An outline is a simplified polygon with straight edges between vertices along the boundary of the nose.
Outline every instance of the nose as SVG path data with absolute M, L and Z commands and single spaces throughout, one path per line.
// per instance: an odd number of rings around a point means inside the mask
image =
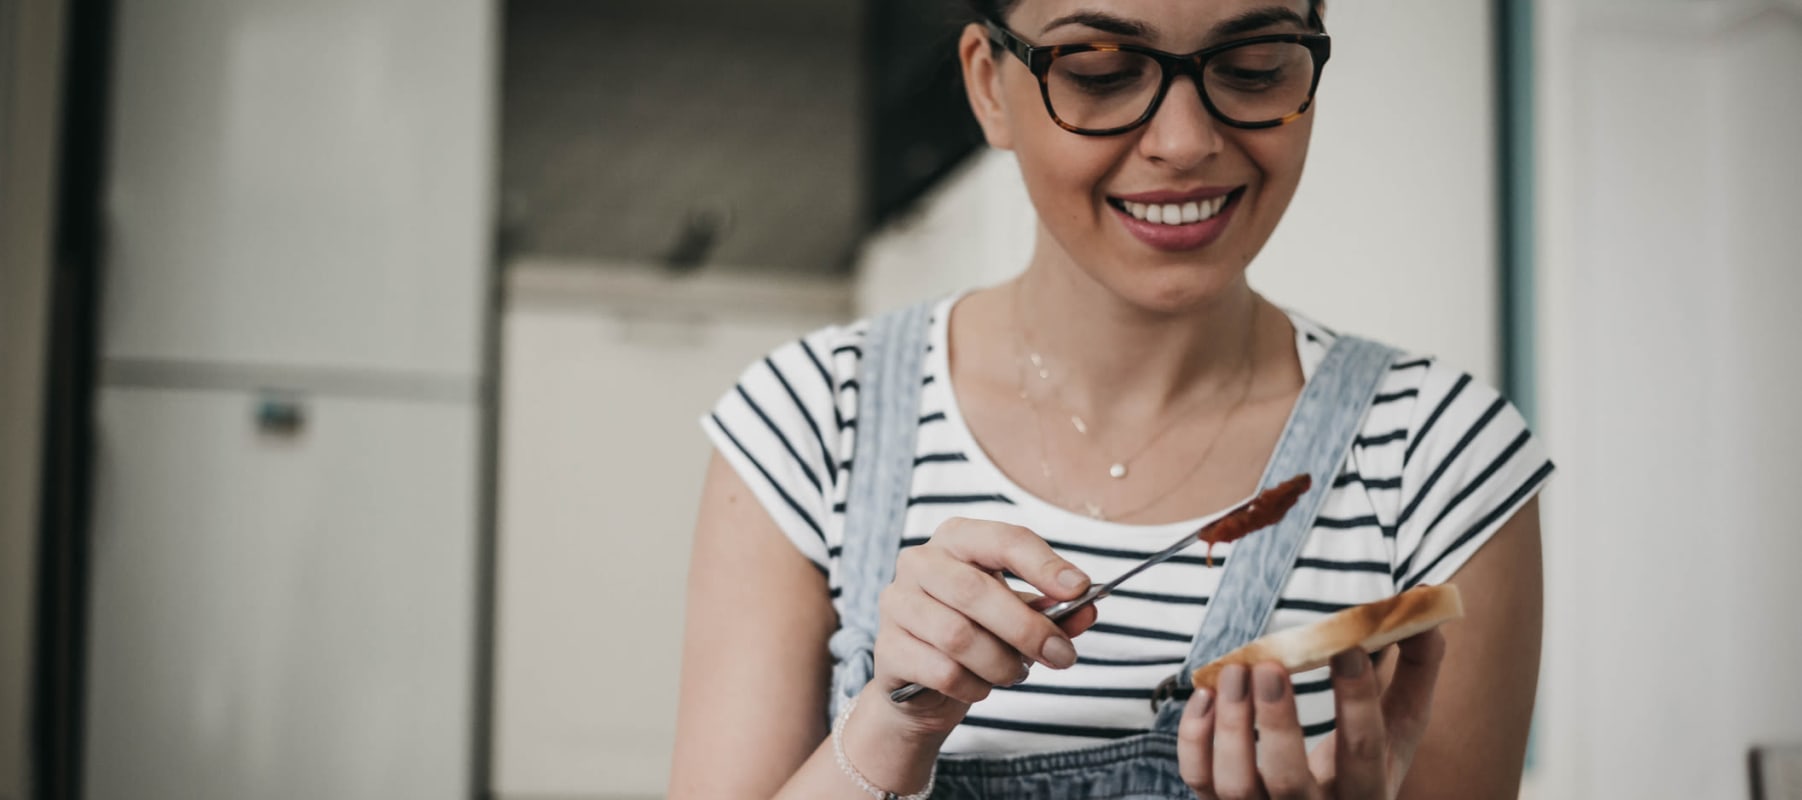
M 1221 150 L 1224 141 L 1219 124 L 1208 111 L 1192 77 L 1180 76 L 1174 79 L 1152 119 L 1147 122 L 1138 144 L 1139 152 L 1148 159 L 1180 171 L 1196 167 Z

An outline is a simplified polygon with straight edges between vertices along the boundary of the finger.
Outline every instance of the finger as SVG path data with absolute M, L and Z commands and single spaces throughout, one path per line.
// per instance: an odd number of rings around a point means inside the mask
M 1424 734 L 1429 718 L 1437 678 L 1445 653 L 1446 644 L 1443 634 L 1436 628 L 1402 641 L 1395 662 L 1395 674 L 1382 699 L 1383 712 L 1392 741 L 1407 745 L 1401 749 L 1410 757 L 1414 746 Z
M 890 624 L 877 644 L 875 658 L 895 680 L 894 686 L 884 687 L 887 692 L 910 682 L 916 683 L 958 702 L 972 705 L 986 698 L 993 689 L 992 684 L 968 670 L 941 650 Z
M 993 522 L 956 519 L 943 524 L 931 542 L 955 558 L 991 572 L 1009 571 L 1045 595 L 1061 600 L 1075 599 L 1088 589 L 1090 581 L 1087 575 L 1054 552 L 1044 539 L 1026 528 Z
M 1025 677 L 1026 669 L 1018 652 L 958 611 L 919 591 L 884 592 L 880 600 L 882 614 L 902 630 L 937 649 L 992 685 L 1013 685 Z
M 1233 664 L 1224 668 L 1218 676 L 1217 687 L 1213 774 L 1215 790 L 1221 798 L 1245 798 L 1261 796 L 1261 788 L 1257 774 L 1253 711 L 1249 695 L 1249 673 L 1243 665 Z
M 1396 660 L 1392 655 L 1397 649 L 1397 645 L 1392 644 L 1369 655 L 1377 678 L 1377 684 L 1379 688 L 1379 693 L 1386 693 L 1388 686 L 1392 683 L 1395 670 Z
M 1066 668 L 1075 663 L 1076 653 L 1070 638 L 1052 621 L 1029 607 L 1002 581 L 945 551 L 919 556 L 928 561 L 914 575 L 919 587 L 934 599 L 955 610 L 1021 653 L 1054 668 Z
M 1366 654 L 1360 648 L 1352 648 L 1335 655 L 1332 661 L 1332 677 L 1336 716 L 1335 736 L 1336 740 L 1334 765 L 1336 794 L 1348 797 L 1382 796 L 1387 790 L 1386 772 L 1388 740 L 1374 668 Z
M 1095 605 L 1090 604 L 1057 621 L 1057 625 L 1067 636 L 1074 637 L 1088 630 L 1098 620 L 1098 611 Z M 1053 598 L 1026 592 L 1015 591 L 1017 595 L 1036 611 L 1041 612 L 1060 601 Z
M 1318 796 L 1319 789 L 1309 769 L 1304 739 L 1287 671 L 1278 663 L 1260 663 L 1251 668 L 1254 715 L 1258 734 L 1256 742 L 1258 772 L 1268 795 L 1279 800 L 1307 800 Z
M 1308 761 L 1315 780 L 1325 791 L 1329 797 L 1339 796 L 1335 789 L 1336 767 L 1336 733 L 1329 730 L 1308 754 Z
M 1208 689 L 1196 689 L 1185 705 L 1178 732 L 1178 752 L 1179 770 L 1184 783 L 1192 789 L 1198 798 L 1212 800 L 1218 796 L 1214 792 L 1213 766 L 1215 718 L 1214 711 L 1214 695 Z

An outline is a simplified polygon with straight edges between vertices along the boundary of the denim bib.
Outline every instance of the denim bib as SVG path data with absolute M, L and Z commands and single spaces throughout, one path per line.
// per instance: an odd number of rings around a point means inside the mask
M 1236 543 L 1189 654 L 1160 706 L 1154 726 L 1145 732 L 1102 745 L 1066 751 L 1003 757 L 966 755 L 940 756 L 934 799 L 998 798 L 1043 800 L 1193 798 L 1178 772 L 1176 733 L 1193 670 L 1261 635 L 1335 477 L 1339 473 L 1396 350 L 1366 340 L 1341 335 L 1303 388 L 1259 485 L 1262 490 L 1304 471 L 1312 476 L 1313 486 L 1279 525 Z M 873 319 L 861 349 L 859 405 L 840 566 L 843 590 L 840 626 L 829 641 L 835 661 L 829 711 L 834 714 L 872 678 L 879 594 L 892 580 L 911 486 L 922 375 L 930 329 L 932 303 L 927 302 Z

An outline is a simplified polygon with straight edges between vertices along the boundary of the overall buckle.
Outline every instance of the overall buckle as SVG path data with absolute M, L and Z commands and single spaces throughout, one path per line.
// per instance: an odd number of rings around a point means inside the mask
M 1185 699 L 1192 694 L 1192 690 L 1181 686 L 1180 681 L 1183 673 L 1177 672 L 1164 679 L 1156 686 L 1151 695 L 1150 701 L 1151 707 L 1154 712 L 1161 710 L 1161 705 L 1166 701 L 1180 699 Z

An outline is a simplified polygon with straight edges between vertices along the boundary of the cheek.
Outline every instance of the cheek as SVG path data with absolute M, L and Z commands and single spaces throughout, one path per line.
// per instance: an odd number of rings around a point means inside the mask
M 1261 175 L 1265 183 L 1264 193 L 1285 201 L 1295 190 L 1307 159 L 1312 124 L 1310 116 L 1284 127 L 1241 138 L 1238 145 Z
M 1130 137 L 1089 137 L 1072 134 L 1057 125 L 1046 110 L 1036 80 L 1027 75 L 1023 80 L 1008 82 L 1007 115 L 1014 152 L 1030 195 L 1041 216 L 1054 216 L 1060 219 L 1074 219 L 1092 216 L 1099 201 L 1099 188 L 1119 166 L 1130 148 Z
M 1029 193 L 1041 216 L 1052 216 L 1066 220 L 1081 220 L 1093 218 L 1101 208 L 1101 188 L 1122 163 L 1125 151 L 1116 140 L 1077 136 L 1048 123 L 1049 130 L 1035 129 L 1032 134 L 1019 139 L 1016 154 Z

